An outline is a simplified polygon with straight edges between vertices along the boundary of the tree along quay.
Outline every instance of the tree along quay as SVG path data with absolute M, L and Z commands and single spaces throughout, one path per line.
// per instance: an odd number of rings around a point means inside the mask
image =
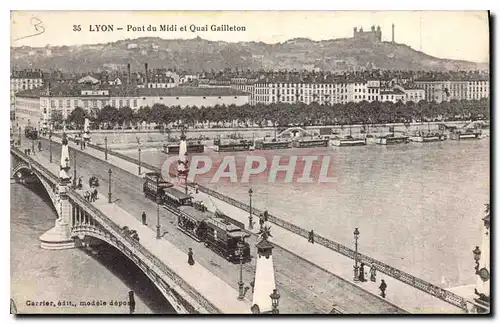
M 248 127 L 255 126 L 264 127 L 269 125 L 284 127 L 292 125 L 310 126 L 321 125 L 332 125 L 400 123 L 440 121 L 489 119 L 490 113 L 490 100 L 484 98 L 479 100 L 466 100 L 435 103 L 424 100 L 417 103 L 411 101 L 404 103 L 381 102 L 377 101 L 369 102 L 365 101 L 340 104 L 321 105 L 316 102 L 309 104 L 299 103 L 295 104 L 273 103 L 266 105 L 261 104 L 253 105 L 247 104 L 239 106 L 232 105 L 228 106 L 200 107 L 186 107 L 174 106 L 168 107 L 161 104 L 156 104 L 151 107 L 147 106 L 134 110 L 129 107 L 116 108 L 108 105 L 101 109 L 92 109 L 89 113 L 79 106 L 70 113 L 66 121 L 67 125 L 73 125 L 82 126 L 86 117 L 90 118 L 92 124 L 104 126 L 111 128 L 120 125 L 128 127 L 153 121 L 159 124 L 171 125 L 180 124 L 187 125 L 192 128 L 202 125 L 209 128 L 227 125 Z M 61 113 L 57 111 L 50 119 L 56 128 L 61 128 L 63 117 Z

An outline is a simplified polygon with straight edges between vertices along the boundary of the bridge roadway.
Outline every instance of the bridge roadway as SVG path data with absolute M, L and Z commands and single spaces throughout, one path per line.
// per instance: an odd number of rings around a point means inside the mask
M 366 291 L 347 281 L 282 248 L 278 247 L 274 249 L 277 286 L 281 293 L 280 308 L 281 313 L 329 313 L 335 304 L 348 313 L 362 313 L 366 314 L 389 313 L 404 313 L 405 311 L 374 294 Z M 142 178 L 113 165 L 108 162 L 119 162 L 117 158 L 109 156 L 107 162 L 89 154 L 103 154 L 95 149 L 87 148 L 84 153 L 77 153 L 77 176 L 83 176 L 85 183 L 92 174 L 100 179 L 101 192 L 106 195 L 108 186 L 108 168 L 112 169 L 112 189 L 114 203 L 138 219 L 144 210 L 148 216 L 148 226 L 153 230 L 156 224 L 156 204 L 145 198 L 142 192 Z M 163 237 L 182 251 L 187 251 L 190 246 L 193 250 L 195 261 L 236 290 L 239 277 L 239 265 L 230 263 L 221 257 L 176 229 L 176 221 L 175 216 L 161 208 L 160 224 Z M 245 286 L 249 287 L 249 282 L 253 279 L 255 268 L 255 259 L 243 266 L 243 275 Z M 48 162 L 48 140 L 42 139 L 43 152 L 37 153 L 33 158 Z M 60 145 L 52 141 L 53 165 L 57 165 L 60 152 Z M 248 241 L 252 248 L 252 254 L 255 255 L 256 236 L 252 236 Z M 70 146 L 71 166 L 73 166 L 73 159 L 74 149 L 80 147 L 71 142 Z M 23 147 L 31 148 L 30 142 L 23 138 Z M 246 293 L 247 298 L 251 300 L 251 288 Z

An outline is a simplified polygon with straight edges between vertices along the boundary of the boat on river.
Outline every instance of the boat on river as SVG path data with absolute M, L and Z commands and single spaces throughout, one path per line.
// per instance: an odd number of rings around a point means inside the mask
M 409 142 L 409 138 L 408 136 L 400 135 L 396 135 L 392 134 L 392 135 L 379 136 L 375 138 L 375 143 L 381 145 L 387 145 L 400 144 L 407 143 Z
M 482 137 L 482 131 L 479 129 L 468 129 L 464 131 L 461 131 L 458 130 L 451 133 L 450 134 L 450 139 L 455 140 L 462 140 L 477 139 L 481 139 Z
M 296 148 L 307 148 L 324 147 L 328 147 L 329 139 L 317 138 L 316 139 L 312 138 L 307 139 L 303 138 L 305 139 L 301 139 L 295 140 L 293 141 L 292 146 Z
M 366 138 L 359 138 L 353 137 L 348 135 L 342 138 L 335 138 L 331 140 L 330 140 L 333 146 L 362 146 L 367 144 Z
M 255 149 L 262 150 L 284 149 L 292 148 L 292 141 L 290 140 L 278 139 L 275 139 L 271 140 L 259 140 L 255 141 Z
M 239 140 L 231 139 L 225 140 L 218 138 L 214 139 L 214 150 L 217 152 L 227 152 L 244 151 L 248 151 L 252 145 L 253 144 L 249 141 L 245 140 Z
M 413 135 L 409 137 L 410 141 L 415 142 L 426 143 L 433 142 L 437 142 L 446 140 L 446 135 L 445 135 L 441 133 L 433 132 L 428 132 L 426 133 L 418 131 Z

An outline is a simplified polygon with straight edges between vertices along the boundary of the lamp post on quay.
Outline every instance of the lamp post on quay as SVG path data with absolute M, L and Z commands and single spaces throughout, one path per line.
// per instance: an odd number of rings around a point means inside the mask
M 360 233 L 358 228 L 355 228 L 354 232 L 353 233 L 355 241 L 355 254 L 354 259 L 355 263 L 354 268 L 354 276 L 353 280 L 356 282 L 360 281 L 359 280 L 359 276 L 358 269 L 359 271 L 358 262 L 358 240 Z
M 51 141 L 52 137 L 52 129 L 50 129 L 49 132 L 49 162 L 52 163 L 52 139 Z
M 161 238 L 160 231 L 160 205 L 159 186 L 159 177 L 157 177 L 156 181 L 157 195 L 156 199 L 157 207 L 157 217 L 156 234 L 156 238 L 159 239 Z
M 241 236 L 240 239 L 237 244 L 237 253 L 239 254 L 240 270 L 240 276 L 238 284 L 239 292 L 239 294 L 237 298 L 239 301 L 244 300 L 244 292 L 243 271 L 243 249 L 245 246 L 243 242 L 244 238 L 245 237 Z
M 251 187 L 248 191 L 249 197 L 249 218 L 248 216 L 249 222 L 249 229 L 253 229 L 253 223 L 252 206 L 252 197 L 253 191 Z
M 139 146 L 138 151 L 138 175 L 142 174 L 141 173 L 141 149 Z
M 184 168 L 185 188 L 185 193 L 187 196 L 188 192 L 188 159 L 188 155 L 187 150 L 184 155 L 185 157 Z
M 107 139 L 107 135 L 104 140 L 105 140 L 105 160 L 109 159 L 108 158 L 108 152 Z
M 111 203 L 112 199 L 111 186 L 111 178 L 112 172 L 111 167 L 108 171 L 109 178 L 108 181 L 109 179 L 108 186 L 109 184 L 108 189 L 108 203 Z
M 278 310 L 280 295 L 277 291 L 277 289 L 273 289 L 273 293 L 270 296 L 270 297 L 272 301 L 272 314 L 279 314 L 279 308 Z
M 74 155 L 74 159 L 73 176 L 73 188 L 76 188 L 77 182 L 76 178 L 77 176 L 76 169 L 77 165 L 76 160 L 77 162 L 77 150 L 75 149 L 73 149 Z
M 479 262 L 481 255 L 481 251 L 477 245 L 473 251 L 472 250 L 475 262 L 475 269 L 477 275 L 479 271 Z

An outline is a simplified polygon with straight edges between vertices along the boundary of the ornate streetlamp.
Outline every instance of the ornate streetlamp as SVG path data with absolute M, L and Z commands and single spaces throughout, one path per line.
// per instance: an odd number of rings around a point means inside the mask
M 112 199 L 111 201 L 112 196 L 111 189 L 111 178 L 112 172 L 111 167 L 108 171 L 109 178 L 108 181 L 109 179 L 108 186 L 109 184 L 108 191 L 108 203 L 111 203 Z
M 248 216 L 249 222 L 249 229 L 253 229 L 253 224 L 252 207 L 252 198 L 253 190 L 251 188 L 248 190 L 249 198 L 249 218 Z
M 76 149 L 73 150 L 74 154 L 74 160 L 73 177 L 73 188 L 76 188 L 77 181 L 76 180 L 77 175 L 76 172 L 76 166 L 77 156 L 76 152 L 77 153 Z
M 159 177 L 157 177 L 156 181 L 157 195 L 156 199 L 157 207 L 157 217 L 156 234 L 156 238 L 159 239 L 161 238 L 160 231 L 160 205 L 159 186 Z
M 278 310 L 280 295 L 277 291 L 277 289 L 273 289 L 273 293 L 270 296 L 270 297 L 272 301 L 272 314 L 279 314 L 279 308 Z
M 108 158 L 108 154 L 107 139 L 107 135 L 105 138 L 105 160 L 109 159 Z
M 239 292 L 237 299 L 241 301 L 242 300 L 244 299 L 244 291 L 243 272 L 243 249 L 245 246 L 243 242 L 244 238 L 242 235 L 239 242 L 238 240 L 237 247 L 238 247 L 237 252 L 239 254 L 240 268 L 240 276 L 238 284 Z
M 21 146 L 21 138 L 22 140 L 21 133 L 21 127 L 19 127 L 19 146 Z
M 353 233 L 355 241 L 355 252 L 354 259 L 355 263 L 354 268 L 354 276 L 353 280 L 356 282 L 360 281 L 359 280 L 359 276 L 358 269 L 359 271 L 358 262 L 358 240 L 360 233 L 358 228 L 355 228 L 354 232 Z
M 138 175 L 142 174 L 141 173 L 141 149 L 139 146 L 138 151 Z
M 472 250 L 475 262 L 475 269 L 477 275 L 479 271 L 479 262 L 481 255 L 481 251 L 477 245 L 473 251 Z
M 185 193 L 187 196 L 188 192 L 188 179 L 187 181 L 188 175 L 188 156 L 187 149 L 185 155 L 184 153 L 185 159 L 184 165 L 185 171 L 184 169 L 184 174 L 185 184 L 184 182 L 185 188 Z

